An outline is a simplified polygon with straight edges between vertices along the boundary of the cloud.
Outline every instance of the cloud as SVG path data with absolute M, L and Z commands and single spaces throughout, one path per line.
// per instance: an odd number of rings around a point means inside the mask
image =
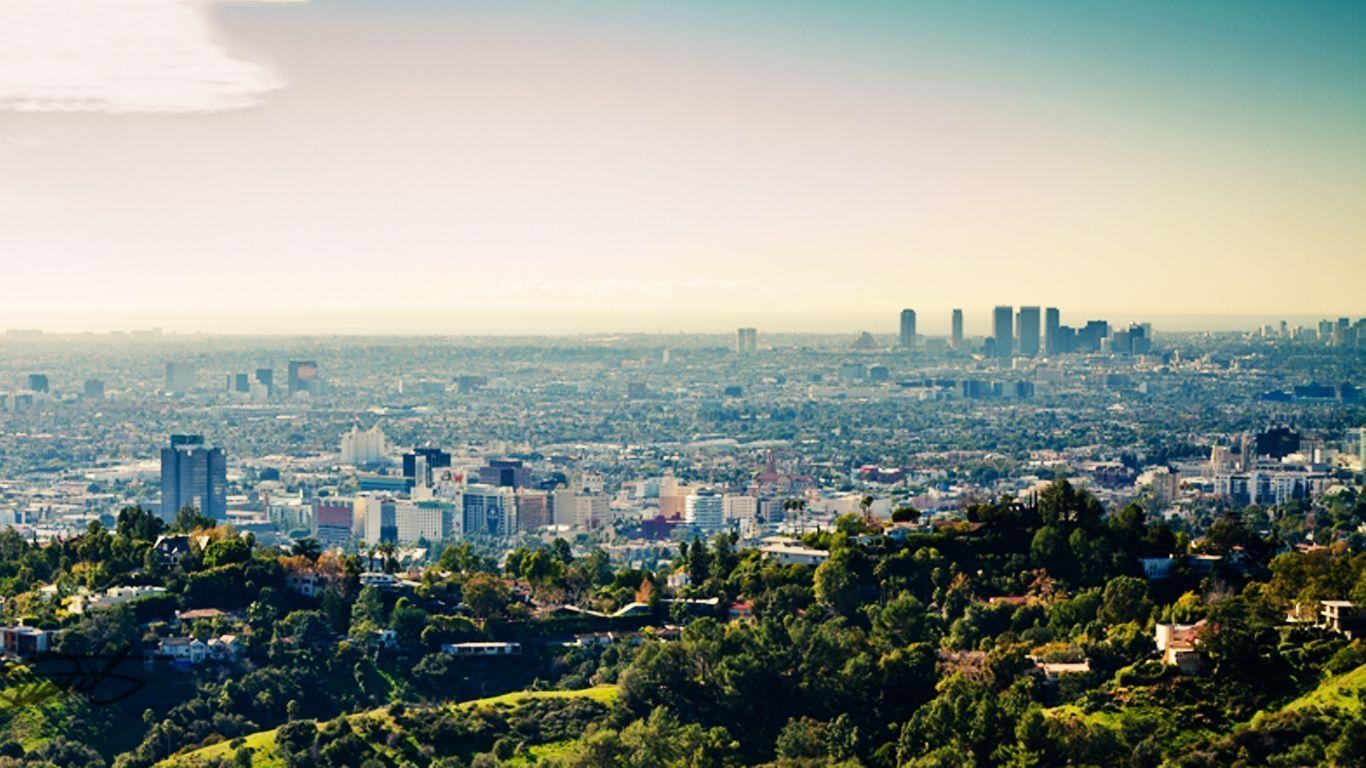
M 0 111 L 35 112 L 186 113 L 222 111 L 250 107 L 284 84 L 264 66 L 236 58 L 214 40 L 205 3 L 194 0 L 0 0 Z

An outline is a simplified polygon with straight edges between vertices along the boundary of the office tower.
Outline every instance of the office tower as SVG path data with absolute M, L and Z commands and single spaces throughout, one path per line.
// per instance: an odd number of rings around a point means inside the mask
M 497 537 L 513 535 L 519 530 L 516 508 L 516 494 L 512 489 L 477 484 L 467 486 L 462 495 L 462 521 L 464 536 L 493 536 Z
M 610 498 L 600 491 L 559 489 L 553 493 L 553 516 L 556 525 L 566 525 L 578 530 L 591 530 L 606 524 L 611 521 Z
M 329 504 L 313 504 L 312 517 L 313 529 L 312 536 L 325 548 L 344 546 L 349 543 L 352 537 L 353 511 L 351 504 L 334 502 Z
M 1040 308 L 1036 306 L 1026 306 L 1020 308 L 1017 318 L 1018 350 L 1019 354 L 1030 357 L 1038 356 L 1040 349 Z
M 233 374 L 228 374 L 226 378 L 226 391 L 238 394 L 249 394 L 251 391 L 251 376 L 247 373 L 237 373 Z
M 1054 307 L 1045 308 L 1044 333 L 1044 353 L 1051 355 L 1059 354 L 1064 351 L 1060 346 L 1060 311 Z
M 343 465 L 359 466 L 377 463 L 383 458 L 386 451 L 386 437 L 377 425 L 368 430 L 362 432 L 358 426 L 353 426 L 352 430 L 342 437 L 340 448 L 340 460 Z
M 105 395 L 105 384 L 103 380 L 97 379 L 89 379 L 84 382 L 83 391 L 83 396 L 85 399 L 98 400 L 104 399 Z
M 1013 353 L 1013 343 L 1014 339 L 1013 326 L 1013 306 L 996 306 L 993 312 L 992 329 L 992 338 L 994 342 L 994 355 L 1003 358 L 1010 358 Z
M 221 448 L 205 448 L 203 435 L 170 435 L 170 445 L 161 450 L 161 517 L 168 522 L 173 520 L 179 510 L 188 506 L 196 508 L 202 514 L 216 520 L 226 520 L 226 460 Z
M 1099 351 L 1103 340 L 1109 337 L 1110 333 L 1108 322 L 1101 320 L 1093 320 L 1087 322 L 1085 326 L 1077 332 L 1076 345 L 1079 351 L 1089 353 Z
M 743 354 L 752 353 L 757 350 L 757 329 L 750 327 L 746 327 L 737 329 L 736 340 L 736 350 L 737 354 Z
M 1361 473 L 1366 473 L 1366 426 L 1362 426 L 1359 430 L 1358 450 L 1360 467 Z
M 265 388 L 268 397 L 274 395 L 274 372 L 272 368 L 258 368 L 255 372 L 255 381 Z
M 479 482 L 488 485 L 516 488 L 530 486 L 532 482 L 532 475 L 530 467 L 525 466 L 521 460 L 505 459 L 488 460 L 486 465 L 479 469 Z
M 1141 355 L 1148 354 L 1151 350 L 1151 324 L 1131 324 L 1128 329 L 1130 353 L 1134 355 Z
M 451 455 L 437 448 L 429 447 L 416 448 L 411 452 L 404 454 L 402 458 L 403 476 L 411 480 L 416 478 L 417 458 L 422 456 L 426 467 L 429 471 L 441 468 L 447 468 L 451 466 Z
M 395 538 L 398 543 L 414 543 L 424 540 L 429 542 L 445 540 L 451 532 L 451 526 L 459 516 L 455 514 L 456 506 L 448 501 L 425 500 L 421 501 L 399 501 L 394 502 L 394 516 Z
M 50 388 L 49 377 L 45 374 L 35 374 L 27 375 L 27 389 L 37 393 L 50 393 Z
M 313 395 L 321 394 L 322 381 L 318 364 L 314 361 L 292 361 L 288 364 L 287 385 L 287 390 L 290 395 L 303 392 Z
M 357 512 L 364 514 L 364 538 L 367 544 L 372 545 L 384 543 L 397 543 L 398 538 L 396 502 L 391 498 L 374 496 L 358 496 L 356 500 Z
M 950 344 L 953 349 L 957 350 L 962 348 L 964 340 L 963 321 L 963 311 L 960 309 L 953 309 L 951 319 L 951 333 Z
M 196 384 L 197 373 L 195 364 L 187 362 L 167 362 L 166 367 L 166 379 L 165 388 L 167 392 L 178 393 L 184 393 L 192 391 Z
M 530 530 L 545 527 L 551 524 L 551 497 L 549 493 L 543 490 L 518 489 L 515 499 L 517 519 L 522 530 Z
M 685 522 L 696 527 L 699 531 L 707 533 L 718 531 L 725 527 L 724 506 L 724 496 L 712 490 L 699 490 L 686 498 L 684 516 Z
M 912 309 L 904 309 L 900 314 L 899 346 L 904 349 L 913 349 L 916 345 L 917 330 L 916 329 L 916 312 Z

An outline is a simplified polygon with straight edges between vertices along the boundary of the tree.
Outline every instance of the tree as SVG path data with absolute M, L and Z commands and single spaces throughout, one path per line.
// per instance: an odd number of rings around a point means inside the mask
M 847 616 L 852 615 L 857 611 L 858 597 L 858 580 L 853 568 L 853 556 L 848 548 L 835 551 L 830 558 L 817 567 L 814 576 L 815 595 L 818 601 Z
M 372 585 L 368 585 L 361 590 L 355 602 L 352 606 L 351 614 L 350 633 L 352 637 L 360 637 L 371 633 L 386 624 L 385 610 L 383 598 L 378 589 Z
M 477 617 L 485 619 L 504 615 L 511 596 L 509 588 L 496 575 L 481 572 L 468 577 L 462 586 L 463 601 Z
M 921 516 L 921 512 L 912 505 L 904 505 L 898 507 L 891 512 L 891 520 L 895 523 L 917 523 Z
M 294 542 L 292 549 L 292 555 L 301 556 L 311 561 L 317 561 L 322 552 L 321 544 L 315 539 L 310 537 L 300 539 Z
M 187 505 L 178 511 L 172 524 L 170 530 L 174 532 L 189 533 L 199 529 L 211 529 L 217 524 L 213 519 L 202 514 L 195 507 Z
M 162 520 L 151 512 L 139 506 L 122 508 L 118 515 L 116 525 L 116 535 L 122 538 L 137 541 L 154 541 L 165 530 L 166 526 Z
M 1107 583 L 1103 589 L 1100 616 L 1101 620 L 1109 624 L 1118 624 L 1131 621 L 1141 623 L 1146 622 L 1152 606 L 1147 593 L 1147 584 L 1142 579 L 1126 576 L 1118 576 Z

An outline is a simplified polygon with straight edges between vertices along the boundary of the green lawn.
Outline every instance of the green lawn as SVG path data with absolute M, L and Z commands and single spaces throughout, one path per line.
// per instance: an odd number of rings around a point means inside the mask
M 585 698 L 609 705 L 618 697 L 618 687 L 609 685 L 570 691 L 521 691 L 448 705 L 458 709 L 469 709 L 479 707 L 512 707 L 527 701 L 542 699 Z M 232 756 L 237 750 L 225 741 L 199 749 L 173 756 L 157 764 L 157 768 L 193 768 L 210 759 Z M 283 763 L 274 750 L 276 730 L 256 732 L 246 737 L 243 746 L 253 749 L 253 768 L 283 768 Z M 388 718 L 387 707 L 347 716 L 353 721 L 362 718 Z M 533 756 L 541 758 L 559 749 L 564 749 L 565 745 L 546 744 L 531 750 Z

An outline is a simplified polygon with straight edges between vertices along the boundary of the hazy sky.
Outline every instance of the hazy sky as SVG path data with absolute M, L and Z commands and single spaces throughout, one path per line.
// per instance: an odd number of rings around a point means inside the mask
M 981 315 L 996 302 L 1124 311 L 1362 314 L 1366 298 L 1366 2 L 830 2 L 335 0 L 300 2 L 152 0 L 0 0 L 0 284 L 7 317 L 30 310 L 447 311 L 505 316 L 530 311 L 800 313 L 964 306 Z

